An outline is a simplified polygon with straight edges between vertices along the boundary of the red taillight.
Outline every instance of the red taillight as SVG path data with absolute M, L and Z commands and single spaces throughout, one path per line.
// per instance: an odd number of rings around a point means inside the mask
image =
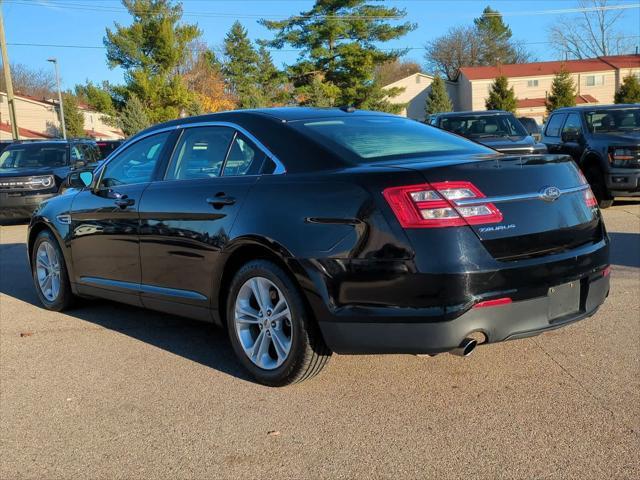
M 585 190 L 584 191 L 583 196 L 584 194 L 584 200 L 587 207 L 594 207 L 598 204 L 597 200 L 590 187 Z
M 597 206 L 598 202 L 590 187 L 583 191 L 583 196 L 585 203 L 587 207 L 592 207 Z M 578 170 L 578 174 L 581 181 L 581 184 L 585 185 L 589 185 L 587 180 L 582 171 Z
M 611 271 L 611 267 L 610 266 L 606 266 L 602 273 L 603 278 L 604 277 L 606 277 L 610 275 Z
M 500 306 L 510 304 L 512 303 L 512 298 L 508 297 L 501 298 L 490 300 L 480 302 L 471 307 L 475 309 L 482 308 Z
M 491 203 L 476 203 L 464 205 L 459 205 L 456 201 L 486 198 L 485 195 L 470 182 L 458 181 L 454 182 L 441 182 L 430 184 L 429 183 L 407 186 L 391 187 L 384 190 L 383 194 L 403 228 L 432 228 L 494 223 L 501 222 L 503 218 L 502 213 Z

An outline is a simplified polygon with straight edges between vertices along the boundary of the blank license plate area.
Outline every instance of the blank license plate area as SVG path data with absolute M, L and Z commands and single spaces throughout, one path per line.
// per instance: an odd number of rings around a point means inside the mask
M 562 285 L 551 287 L 548 292 L 548 317 L 551 322 L 561 317 L 578 312 L 580 308 L 580 281 L 574 281 Z

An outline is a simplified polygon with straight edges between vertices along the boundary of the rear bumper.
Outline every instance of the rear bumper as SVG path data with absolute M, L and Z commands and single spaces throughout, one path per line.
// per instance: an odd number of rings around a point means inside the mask
M 20 196 L 13 194 L 4 192 L 0 192 L 0 219 L 15 219 L 30 218 L 33 212 L 38 206 L 42 202 L 56 196 L 57 193 L 40 194 Z
M 320 322 L 320 327 L 326 342 L 333 351 L 344 354 L 376 354 L 393 353 L 416 354 L 434 354 L 453 350 L 459 346 L 464 338 L 475 332 L 482 332 L 490 343 L 532 336 L 573 323 L 593 315 L 608 296 L 609 290 L 609 278 L 601 273 L 580 279 L 581 296 L 579 310 L 575 313 L 552 319 L 550 312 L 550 299 L 546 296 L 514 302 L 507 305 L 470 310 L 455 319 L 447 321 L 423 323 L 417 322 L 403 322 L 401 318 L 377 320 L 373 322 Z M 367 313 L 359 312 L 361 319 Z
M 613 196 L 640 196 L 640 169 L 618 168 L 612 168 L 610 172 L 606 176 L 606 183 Z

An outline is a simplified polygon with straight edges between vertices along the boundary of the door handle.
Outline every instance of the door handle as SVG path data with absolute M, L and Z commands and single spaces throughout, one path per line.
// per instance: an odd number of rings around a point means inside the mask
M 217 192 L 214 197 L 210 197 L 206 199 L 206 202 L 213 206 L 214 208 L 218 209 L 224 207 L 222 206 L 227 206 L 235 204 L 236 202 L 235 198 L 228 196 L 223 192 Z
M 135 204 L 135 200 L 127 197 L 126 195 L 125 195 L 120 198 L 115 200 L 115 204 L 119 207 L 123 209 L 134 205 Z

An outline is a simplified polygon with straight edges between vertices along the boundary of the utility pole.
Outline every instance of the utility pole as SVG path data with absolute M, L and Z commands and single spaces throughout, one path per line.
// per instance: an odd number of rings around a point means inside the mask
M 61 127 L 62 131 L 63 139 L 67 139 L 66 131 L 66 127 L 64 117 L 64 110 L 61 92 L 59 72 L 57 58 L 50 58 L 46 61 L 53 63 L 55 67 L 55 73 L 58 93 L 60 116 Z
M 12 138 L 16 141 L 20 139 L 18 126 L 16 117 L 15 100 L 14 96 L 9 62 L 7 50 L 2 9 L 2 0 L 0 0 L 0 47 L 5 81 L 10 123 L 11 124 Z

